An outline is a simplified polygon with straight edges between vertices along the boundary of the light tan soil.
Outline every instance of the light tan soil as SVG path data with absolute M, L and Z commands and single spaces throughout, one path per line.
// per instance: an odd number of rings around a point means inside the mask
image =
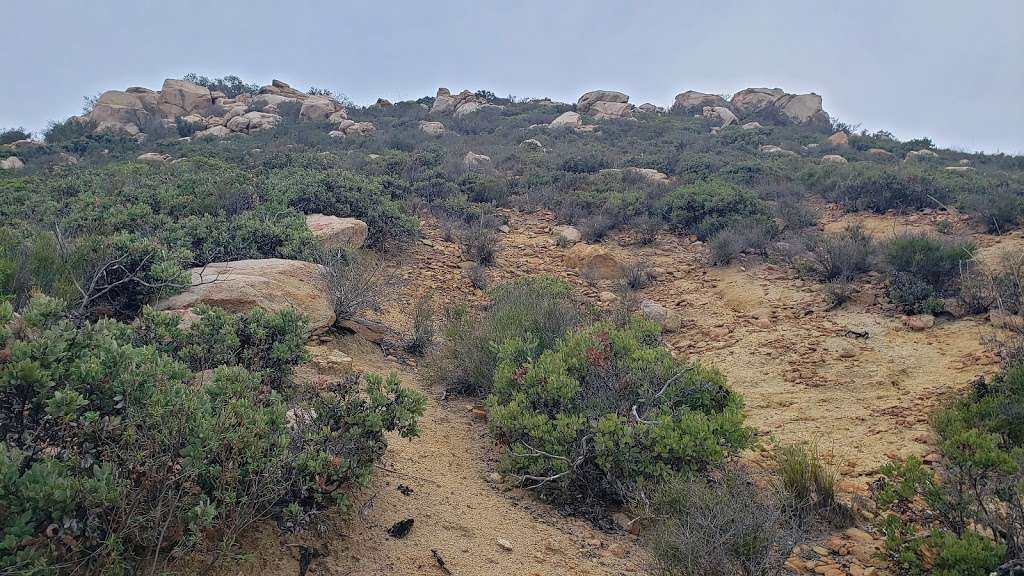
M 892 457 L 927 454 L 931 449 L 928 416 L 944 398 L 998 367 L 989 343 L 994 332 L 983 318 L 941 318 L 933 328 L 917 333 L 904 327 L 900 317 L 876 304 L 882 279 L 868 278 L 855 302 L 830 311 L 818 285 L 801 279 L 785 266 L 754 261 L 726 268 L 708 268 L 703 245 L 664 233 L 653 245 L 640 247 L 620 235 L 603 243 L 623 261 L 641 259 L 658 270 L 658 281 L 639 293 L 682 315 L 682 329 L 665 337 L 672 352 L 717 366 L 746 401 L 747 421 L 766 439 L 813 443 L 833 457 L 847 492 L 862 493 L 880 465 Z M 248 536 L 240 549 L 255 550 L 249 559 L 230 563 L 221 574 L 297 574 L 297 563 L 287 545 L 301 542 L 321 547 L 327 554 L 313 563 L 309 575 L 443 574 L 430 552 L 435 548 L 455 575 L 606 574 L 644 573 L 644 554 L 629 535 L 598 533 L 586 522 L 565 517 L 521 491 L 486 481 L 495 468 L 498 451 L 489 438 L 483 418 L 464 399 L 442 400 L 442 391 L 427 388 L 413 368 L 385 358 L 376 348 L 349 337 L 329 343 L 350 353 L 360 370 L 398 371 L 405 382 L 426 392 L 430 400 L 420 436 L 411 442 L 393 439 L 383 463 L 348 515 L 336 515 L 321 538 L 281 541 L 269 525 Z M 444 239 L 437 225 L 428 220 L 423 227 L 423 241 L 402 257 L 399 269 L 405 283 L 381 320 L 407 333 L 414 301 L 430 293 L 439 305 L 461 302 L 482 303 L 485 297 L 466 278 L 458 244 Z M 489 270 L 491 284 L 526 274 L 550 273 L 574 283 L 580 295 L 598 304 L 598 294 L 612 285 L 589 285 L 563 264 L 565 250 L 555 245 L 549 229 L 555 223 L 551 214 L 509 212 L 510 232 L 501 234 L 498 262 Z M 964 220 L 944 215 L 842 215 L 831 209 L 821 227 L 832 231 L 857 221 L 879 238 L 901 229 L 931 229 L 937 220 L 950 219 L 952 228 L 966 232 Z M 1007 248 L 1021 249 L 1024 238 L 1018 234 L 1001 237 L 972 235 L 987 261 Z M 387 527 L 410 516 L 416 521 L 408 537 L 398 540 L 386 535 Z M 406 497 L 396 489 L 400 483 L 415 490 Z M 498 538 L 511 542 L 511 552 L 497 545 Z

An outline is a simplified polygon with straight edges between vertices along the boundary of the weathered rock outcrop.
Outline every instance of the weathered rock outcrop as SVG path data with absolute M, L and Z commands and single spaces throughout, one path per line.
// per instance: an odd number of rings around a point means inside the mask
M 420 121 L 418 124 L 418 128 L 425 133 L 434 136 L 438 136 L 445 133 L 446 129 L 443 123 L 434 121 Z
M 437 91 L 433 105 L 430 110 L 431 114 L 446 115 L 451 115 L 457 117 L 462 117 L 481 110 L 485 108 L 502 108 L 498 106 L 488 103 L 486 99 L 467 90 L 463 91 L 453 97 L 447 88 L 441 87 Z
M 580 114 L 576 112 L 569 111 L 560 115 L 552 121 L 549 125 L 550 128 L 563 128 L 574 129 L 579 128 L 582 124 L 582 120 Z
M 577 106 L 577 111 L 582 114 L 589 112 L 592 107 L 598 102 L 617 103 L 623 104 L 628 103 L 629 98 L 626 94 L 615 91 L 598 90 L 585 93 L 578 99 Z
M 676 95 L 672 107 L 673 110 L 702 111 L 704 107 L 727 107 L 728 103 L 725 99 L 718 95 L 710 94 L 689 90 Z
M 159 93 L 158 105 L 162 117 L 169 118 L 184 116 L 195 113 L 202 114 L 209 114 L 213 106 L 213 100 L 210 90 L 202 86 L 184 80 L 166 79 Z
M 306 224 L 313 235 L 327 248 L 359 248 L 363 246 L 367 238 L 368 232 L 368 225 L 363 221 L 355 218 L 330 216 L 321 214 L 311 214 L 306 216 Z
M 260 259 L 218 263 L 190 270 L 192 286 L 182 293 L 159 302 L 154 308 L 174 312 L 188 318 L 192 309 L 202 304 L 219 307 L 239 314 L 259 307 L 270 312 L 290 308 L 302 313 L 307 319 L 310 333 L 319 333 L 333 325 L 335 318 L 333 305 L 323 285 L 320 266 L 309 262 L 279 259 Z
M 729 108 L 718 106 L 714 107 L 705 107 L 702 112 L 703 117 L 714 122 L 719 122 L 721 127 L 730 126 L 738 121 L 736 115 L 732 113 Z
M 4 170 L 15 171 L 22 169 L 24 165 L 23 161 L 18 158 L 13 156 L 5 159 L 0 160 L 0 170 Z

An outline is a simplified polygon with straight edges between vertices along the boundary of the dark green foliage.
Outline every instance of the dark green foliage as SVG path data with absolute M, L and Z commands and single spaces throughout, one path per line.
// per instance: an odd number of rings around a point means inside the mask
M 988 194 L 969 197 L 965 202 L 967 210 L 971 213 L 972 217 L 990 233 L 1001 234 L 1018 227 L 1024 217 L 1024 186 L 1014 191 L 1004 187 L 992 191 Z
M 497 358 L 497 348 L 509 339 L 527 337 L 536 342 L 536 350 L 541 351 L 549 347 L 566 331 L 580 324 L 582 320 L 581 312 L 571 296 L 571 287 L 562 281 L 545 276 L 523 278 L 497 285 L 489 294 L 491 302 L 485 311 L 475 315 L 464 307 L 449 308 L 443 319 L 443 342 L 428 360 L 427 378 L 444 385 L 450 390 L 468 394 L 485 394 L 492 386 Z
M 955 192 L 943 175 L 916 167 L 891 167 L 870 163 L 853 163 L 841 165 L 824 165 L 808 168 L 801 175 L 802 182 L 812 191 L 854 210 L 866 210 L 881 212 L 891 209 L 908 211 L 937 206 L 953 201 Z
M 961 274 L 968 269 L 968 262 L 973 258 L 974 246 L 970 242 L 947 239 L 923 233 L 904 233 L 890 240 L 884 247 L 884 259 L 890 275 L 889 289 L 890 299 L 907 313 L 932 313 L 942 309 L 936 299 L 949 295 L 956 286 Z
M 24 128 L 13 128 L 11 129 L 0 129 L 0 145 L 6 145 L 21 140 L 31 139 L 31 133 L 26 131 Z
M 415 420 L 424 408 L 423 396 L 400 387 L 397 379 L 368 376 L 363 384 L 337 383 L 287 394 L 279 381 L 303 355 L 304 324 L 290 312 L 237 317 L 206 310 L 197 325 L 181 331 L 175 319 L 149 312 L 137 327 L 110 321 L 76 324 L 67 321 L 60 301 L 37 297 L 22 312 L 20 326 L 12 331 L 10 306 L 0 305 L 0 343 L 5 345 L 0 368 L 0 431 L 6 441 L 0 448 L 0 570 L 21 574 L 88 573 L 136 573 L 143 565 L 165 567 L 200 546 L 229 545 L 244 527 L 271 514 L 293 521 L 343 502 L 353 487 L 365 481 L 386 445 L 384 434 L 392 429 L 404 437 L 417 435 Z M 213 369 L 195 376 L 187 365 Z
M 218 91 L 224 93 L 227 98 L 234 98 L 245 92 L 254 94 L 258 92 L 259 86 L 254 83 L 246 83 L 237 76 L 233 75 L 228 75 L 221 78 L 211 78 L 193 73 L 188 73 L 183 78 L 184 80 L 190 82 L 203 86 L 213 91 Z
M 908 574 L 987 575 L 1005 561 L 1024 559 L 1024 366 L 1017 364 L 990 381 L 979 380 L 967 396 L 955 401 L 936 415 L 933 422 L 943 459 L 943 476 L 939 479 L 916 458 L 882 467 L 883 478 L 876 488 L 875 497 L 881 509 L 887 513 L 883 520 L 887 552 L 900 568 Z M 924 526 L 918 524 L 910 506 L 917 500 L 923 502 L 934 521 Z
M 506 448 L 503 467 L 526 484 L 561 497 L 622 501 L 637 485 L 667 480 L 675 474 L 699 472 L 750 444 L 752 432 L 743 426 L 742 400 L 725 385 L 724 377 L 714 369 L 675 360 L 661 344 L 657 326 L 635 317 L 621 329 L 603 321 L 564 335 L 554 346 L 541 351 L 538 340 L 530 336 L 511 338 L 500 345 L 493 390 L 487 399 L 490 429 Z
M 719 180 L 710 180 L 679 188 L 666 196 L 664 200 L 665 210 L 670 224 L 677 232 L 696 235 L 702 239 L 707 239 L 730 225 L 750 220 L 769 225 L 770 221 L 766 207 L 754 194 L 735 185 Z
M 118 234 L 109 237 L 93 236 L 72 239 L 60 238 L 54 233 L 41 231 L 27 231 L 27 238 L 10 229 L 0 229 L 0 299 L 10 299 L 18 306 L 25 304 L 33 289 L 59 297 L 71 304 L 77 316 L 90 318 L 101 314 L 130 319 L 146 304 L 178 291 L 189 282 L 181 268 L 182 255 L 170 252 L 152 240 L 128 234 Z

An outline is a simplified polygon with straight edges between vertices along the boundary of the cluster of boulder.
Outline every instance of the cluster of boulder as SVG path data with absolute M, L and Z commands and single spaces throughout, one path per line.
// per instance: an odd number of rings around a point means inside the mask
M 488 108 L 499 109 L 503 107 L 488 102 L 486 98 L 465 90 L 453 97 L 447 88 L 441 87 L 437 91 L 433 104 L 430 110 L 431 114 L 450 115 L 457 118 Z
M 689 111 L 707 118 L 720 122 L 722 127 L 735 123 L 752 119 L 765 120 L 786 124 L 800 124 L 828 122 L 829 116 L 822 108 L 822 97 L 816 94 L 790 94 L 779 88 L 747 88 L 737 93 L 728 101 L 721 96 L 693 91 L 682 92 L 675 97 L 672 109 Z
M 142 138 L 147 127 L 158 124 L 166 128 L 176 128 L 181 121 L 191 126 L 194 138 L 221 138 L 237 134 L 249 134 L 275 126 L 282 118 L 281 111 L 284 106 L 296 106 L 300 119 L 311 121 L 327 121 L 332 125 L 331 137 L 341 137 L 353 134 L 368 134 L 374 132 L 374 126 L 367 122 L 358 123 L 348 119 L 343 104 L 328 96 L 307 94 L 279 80 L 260 88 L 256 94 L 242 93 L 234 97 L 185 80 L 166 79 L 158 92 L 142 87 L 131 87 L 123 91 L 113 90 L 102 93 L 91 111 L 75 120 L 96 122 L 98 132 L 119 132 Z

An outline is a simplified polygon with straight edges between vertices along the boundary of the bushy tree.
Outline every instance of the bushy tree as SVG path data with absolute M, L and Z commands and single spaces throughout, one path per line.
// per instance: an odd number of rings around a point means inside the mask
M 538 340 L 529 337 L 508 339 L 500 348 L 493 390 L 487 400 L 490 429 L 505 447 L 504 468 L 527 484 L 561 496 L 620 500 L 638 485 L 666 480 L 676 474 L 698 472 L 751 444 L 751 431 L 743 426 L 742 400 L 726 386 L 724 377 L 716 370 L 674 359 L 661 344 L 657 326 L 635 317 L 621 328 L 603 321 L 567 334 L 551 348 L 537 355 Z

